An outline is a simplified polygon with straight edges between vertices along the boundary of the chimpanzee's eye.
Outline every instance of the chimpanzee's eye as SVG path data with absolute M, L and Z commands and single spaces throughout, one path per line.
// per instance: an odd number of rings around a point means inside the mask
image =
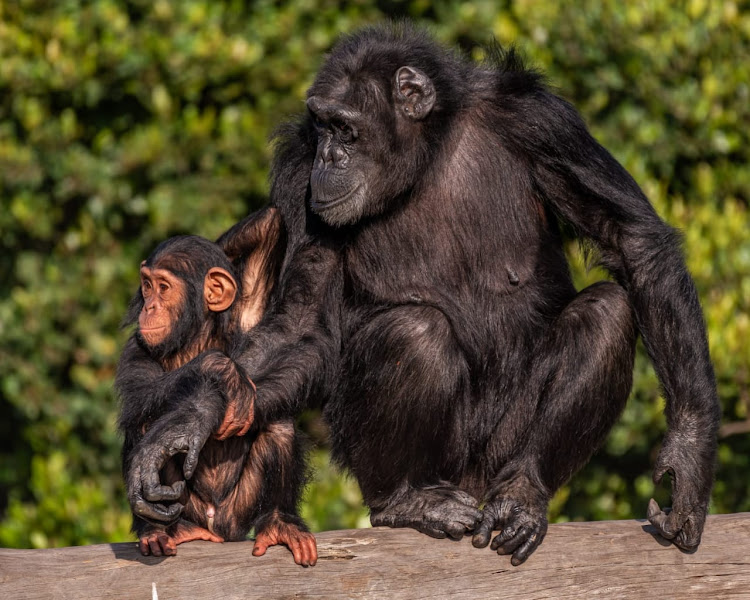
M 310 112 L 310 116 L 311 116 L 314 127 L 318 130 L 324 130 L 327 128 L 327 124 L 320 119 L 317 114 L 316 114 L 311 111 Z
M 340 140 L 345 143 L 350 143 L 354 141 L 357 137 L 357 133 L 355 129 L 348 123 L 344 122 L 339 122 L 335 124 L 335 127 L 338 132 Z

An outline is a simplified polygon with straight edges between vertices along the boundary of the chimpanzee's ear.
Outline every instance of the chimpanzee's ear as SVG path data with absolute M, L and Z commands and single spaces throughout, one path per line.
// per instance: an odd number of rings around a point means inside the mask
M 204 281 L 204 296 L 208 309 L 214 312 L 220 312 L 229 308 L 234 301 L 237 293 L 237 285 L 233 276 L 227 270 L 217 267 L 213 267 L 208 272 Z
M 422 71 L 414 67 L 404 66 L 397 70 L 394 83 L 396 103 L 405 116 L 413 120 L 420 120 L 425 118 L 431 111 L 435 105 L 436 95 L 434 86 L 430 78 Z

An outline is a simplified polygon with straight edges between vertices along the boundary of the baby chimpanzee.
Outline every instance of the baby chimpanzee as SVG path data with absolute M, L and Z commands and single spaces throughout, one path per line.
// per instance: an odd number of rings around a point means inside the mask
M 292 420 L 283 420 L 257 425 L 254 421 L 255 386 L 232 359 L 233 353 L 241 350 L 243 334 L 258 322 L 268 300 L 283 252 L 281 219 L 275 209 L 264 209 L 245 220 L 234 229 L 230 249 L 196 236 L 180 236 L 164 241 L 140 267 L 141 285 L 131 304 L 125 323 L 139 325 L 122 353 L 115 382 L 122 404 L 119 425 L 124 435 L 123 466 L 141 552 L 145 555 L 174 555 L 178 544 L 194 540 L 242 541 L 253 526 L 257 532 L 253 555 L 262 556 L 269 545 L 284 544 L 290 548 L 298 565 L 311 566 L 318 560 L 315 539 L 298 515 L 297 506 L 305 477 L 304 452 Z M 237 431 L 237 415 L 250 415 L 236 436 L 228 436 L 226 431 Z M 158 497 L 161 503 L 148 503 Z

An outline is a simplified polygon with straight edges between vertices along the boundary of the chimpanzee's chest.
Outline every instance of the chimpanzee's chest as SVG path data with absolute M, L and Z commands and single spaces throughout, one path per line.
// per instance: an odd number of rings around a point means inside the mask
M 414 231 L 398 219 L 365 227 L 356 239 L 346 248 L 344 266 L 350 300 L 381 303 L 408 303 L 418 298 L 433 302 L 440 298 L 451 298 L 462 305 L 478 309 L 488 304 L 502 303 L 526 288 L 539 284 L 537 274 L 544 252 L 539 236 L 516 234 L 511 238 L 503 235 L 502 228 L 494 228 L 480 222 L 436 223 L 428 219 Z

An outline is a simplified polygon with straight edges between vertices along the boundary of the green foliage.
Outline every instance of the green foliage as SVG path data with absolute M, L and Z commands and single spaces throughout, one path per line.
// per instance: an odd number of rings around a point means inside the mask
M 482 59 L 481 45 L 495 36 L 501 43 L 515 43 L 583 113 L 598 138 L 635 176 L 664 218 L 684 232 L 686 255 L 704 306 L 726 424 L 721 442 L 713 509 L 720 512 L 750 510 L 748 415 L 750 407 L 750 139 L 750 13 L 747 2 L 628 3 L 614 0 L 561 3 L 545 0 L 413 1 L 293 2 L 218 0 L 17 0 L 0 4 L 0 286 L 0 540 L 2 546 L 35 547 L 121 540 L 128 536 L 127 508 L 120 479 L 112 378 L 117 357 L 126 335 L 117 328 L 136 282 L 138 261 L 163 238 L 185 231 L 213 237 L 266 200 L 270 133 L 280 121 L 303 108 L 304 91 L 336 36 L 387 15 L 413 18 L 432 28 L 440 38 Z M 590 465 L 556 496 L 551 513 L 556 520 L 640 517 L 653 490 L 649 472 L 664 426 L 658 382 L 642 350 L 637 365 L 633 396 L 619 425 Z M 303 514 L 316 529 L 362 526 L 364 517 L 354 484 L 331 472 L 323 449 L 312 455 L 318 475 L 307 496 Z M 570 248 L 580 286 L 603 276 L 597 269 L 586 272 L 578 249 Z
M 343 476 L 330 464 L 328 452 L 323 449 L 316 449 L 311 456 L 311 461 L 315 476 L 311 484 L 307 489 L 302 505 L 301 514 L 313 531 L 321 531 L 346 528 L 360 528 L 369 527 L 369 515 L 362 503 L 362 498 L 357 484 L 351 477 Z

